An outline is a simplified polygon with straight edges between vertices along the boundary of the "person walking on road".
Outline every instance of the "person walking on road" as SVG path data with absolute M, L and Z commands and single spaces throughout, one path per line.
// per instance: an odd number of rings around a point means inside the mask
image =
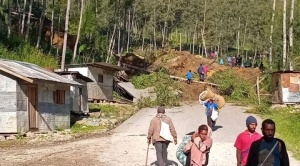
M 248 155 L 252 142 L 253 142 L 260 139 L 261 137 L 261 135 L 260 134 L 256 132 L 257 122 L 256 118 L 252 116 L 248 116 L 250 117 L 247 117 L 246 122 L 247 130 L 246 130 L 238 135 L 236 140 L 234 146 L 236 149 L 237 166 L 245 166 L 247 161 Z
M 275 132 L 276 126 L 275 128 L 275 123 L 272 119 L 267 119 L 262 122 L 262 130 L 263 136 L 260 140 L 254 141 L 251 145 L 250 150 L 247 161 L 246 166 L 289 166 L 289 159 L 285 144 L 281 139 L 275 138 L 274 139 Z
M 213 143 L 213 141 L 211 137 L 212 132 L 211 128 L 206 125 L 202 124 L 204 125 L 199 126 L 198 131 L 193 134 L 192 137 L 192 145 L 190 151 L 191 158 L 190 161 L 190 165 L 188 166 L 207 166 L 208 164 L 208 154 Z
M 212 99 L 210 99 L 206 102 L 204 104 L 206 108 L 207 124 L 213 131 L 213 129 L 216 123 L 216 121 L 213 121 L 211 118 L 212 112 L 214 111 L 218 111 L 218 106 L 214 101 L 214 99 L 210 98 Z
M 169 129 L 174 141 L 175 146 L 177 143 L 177 134 L 174 126 L 171 119 L 165 115 L 165 109 L 163 106 L 159 106 L 157 110 L 157 115 L 151 120 L 150 125 L 148 132 L 148 135 L 147 140 L 148 138 L 148 144 L 150 144 L 152 138 L 152 143 L 156 149 L 157 163 L 158 166 L 166 166 L 167 164 L 167 150 L 168 146 L 171 141 L 164 138 L 160 136 L 162 123 L 165 123 L 169 125 Z

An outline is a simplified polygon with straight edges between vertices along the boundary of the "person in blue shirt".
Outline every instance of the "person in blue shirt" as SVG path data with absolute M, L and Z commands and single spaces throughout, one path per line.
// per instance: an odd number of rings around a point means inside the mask
M 218 111 L 219 108 L 218 107 L 217 103 L 214 102 L 214 99 L 210 98 L 212 99 L 210 99 L 205 103 L 204 104 L 206 108 L 207 124 L 209 127 L 213 129 L 216 123 L 216 122 L 211 119 L 212 111 L 214 110 Z
M 187 83 L 190 84 L 192 82 L 193 74 L 191 71 L 192 70 L 189 70 L 186 75 L 187 79 Z
M 224 65 L 224 62 L 222 58 L 220 58 L 219 64 L 222 65 Z

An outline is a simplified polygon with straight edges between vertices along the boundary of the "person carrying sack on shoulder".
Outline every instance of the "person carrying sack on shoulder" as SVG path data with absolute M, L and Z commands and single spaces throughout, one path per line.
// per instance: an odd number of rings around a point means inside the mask
M 148 132 L 148 144 L 150 144 L 152 138 L 152 143 L 156 149 L 157 163 L 158 166 L 167 166 L 167 149 L 170 142 L 174 141 L 175 146 L 177 143 L 177 134 L 174 126 L 171 119 L 165 115 L 165 108 L 161 105 L 157 110 L 157 115 L 151 120 L 150 125 Z

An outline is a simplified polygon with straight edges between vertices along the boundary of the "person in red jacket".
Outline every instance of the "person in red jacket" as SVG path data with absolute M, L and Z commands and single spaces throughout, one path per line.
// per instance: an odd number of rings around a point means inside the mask
M 248 116 L 250 117 L 247 117 L 246 122 L 247 130 L 239 134 L 236 140 L 234 145 L 236 148 L 236 154 L 237 162 L 237 166 L 245 166 L 247 161 L 248 155 L 250 148 L 251 144 L 255 141 L 261 138 L 261 136 L 260 134 L 256 132 L 257 122 L 256 118 L 252 116 Z

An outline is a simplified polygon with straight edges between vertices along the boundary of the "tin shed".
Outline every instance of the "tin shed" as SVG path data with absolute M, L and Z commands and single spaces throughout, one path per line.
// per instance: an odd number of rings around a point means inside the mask
M 90 82 L 94 82 L 91 79 L 80 74 L 79 72 L 75 71 L 66 71 L 62 72 L 55 72 L 71 80 L 73 80 L 82 84 L 84 86 L 78 87 L 80 86 L 70 86 L 70 98 L 71 96 L 70 102 L 71 106 L 71 110 L 75 112 L 89 112 L 88 104 L 88 100 L 87 83 Z
M 272 103 L 277 104 L 289 104 L 300 103 L 300 71 L 278 71 L 273 73 L 272 74 Z
M 46 131 L 53 130 L 57 128 L 61 129 L 70 127 L 70 85 L 81 86 L 81 84 L 63 77 L 55 73 L 51 72 L 36 65 L 28 63 L 16 61 L 0 59 L 0 101 L 1 99 L 0 108 L 0 133 L 13 133 L 33 131 Z
M 94 81 L 92 82 L 88 82 L 87 84 L 88 96 L 89 100 L 113 100 L 113 77 L 115 73 L 115 72 L 123 70 L 128 70 L 127 68 L 121 67 L 114 65 L 102 62 L 98 62 L 100 63 L 89 63 L 77 65 L 70 65 L 66 66 L 66 71 L 77 71 L 84 76 L 89 78 Z

